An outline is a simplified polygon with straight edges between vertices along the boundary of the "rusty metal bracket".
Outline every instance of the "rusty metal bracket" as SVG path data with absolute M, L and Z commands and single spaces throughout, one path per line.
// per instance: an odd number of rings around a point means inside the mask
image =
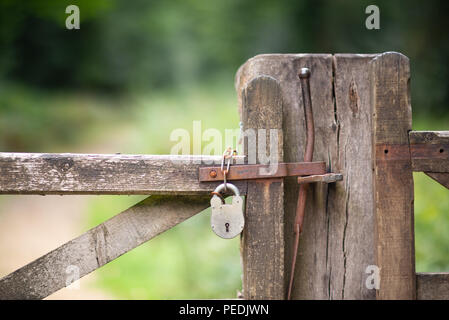
M 276 169 L 271 171 L 274 173 L 269 175 L 261 173 L 268 171 L 266 170 L 270 168 L 270 165 L 253 164 L 239 165 L 232 165 L 226 176 L 226 180 L 249 180 L 256 179 L 279 178 L 291 176 L 298 176 L 321 175 L 326 174 L 326 166 L 325 162 L 298 162 L 296 163 L 278 163 Z M 223 173 L 218 166 L 214 167 L 199 167 L 199 182 L 214 182 L 223 180 Z
M 298 196 L 294 226 L 294 238 L 292 263 L 290 271 L 290 278 L 287 295 L 287 299 L 290 300 L 293 286 L 295 269 L 297 256 L 299 245 L 299 238 L 302 231 L 303 221 L 305 213 L 305 208 L 309 183 L 314 183 L 318 182 L 325 183 L 331 183 L 342 180 L 343 178 L 342 174 L 334 173 L 327 173 L 329 174 L 302 176 L 298 178 L 298 182 L 300 185 Z M 306 143 L 304 155 L 304 162 L 311 162 L 313 159 L 314 144 L 315 138 L 313 113 L 309 80 L 311 73 L 310 68 L 301 68 L 298 74 L 301 83 L 302 95 L 304 107 L 304 112 L 306 128 Z
M 318 175 L 312 175 L 308 176 L 298 177 L 298 184 L 313 183 L 319 182 L 322 183 L 332 183 L 343 180 L 343 175 L 339 173 L 326 173 L 328 174 Z

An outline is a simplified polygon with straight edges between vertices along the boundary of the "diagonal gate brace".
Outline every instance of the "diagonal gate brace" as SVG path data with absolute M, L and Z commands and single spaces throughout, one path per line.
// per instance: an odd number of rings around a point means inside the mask
M 7 299 L 42 299 L 64 287 L 69 286 L 67 270 L 78 270 L 80 278 L 86 275 L 149 240 L 209 207 L 210 196 L 153 195 L 149 197 L 101 224 L 23 267 L 0 279 L 0 300 Z

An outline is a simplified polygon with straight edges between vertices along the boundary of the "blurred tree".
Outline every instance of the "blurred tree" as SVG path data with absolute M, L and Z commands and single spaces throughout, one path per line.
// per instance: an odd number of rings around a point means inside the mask
M 319 53 L 352 52 L 369 53 L 398 50 L 412 59 L 412 90 L 414 110 L 443 114 L 449 113 L 449 66 L 446 62 L 449 57 L 449 45 L 445 31 L 449 29 L 449 21 L 446 17 L 449 2 L 434 0 L 423 2 L 416 0 L 402 1 L 285 0 L 281 1 L 255 0 L 242 1 L 234 0 L 223 1 L 185 0 L 159 1 L 138 0 L 131 2 L 123 0 L 60 1 L 44 0 L 26 1 L 0 0 L 0 79 L 49 88 L 65 87 L 120 92 L 124 90 L 181 85 L 205 82 L 224 76 L 231 79 L 238 66 L 250 57 L 260 53 L 279 52 L 314 52 Z M 81 8 L 81 30 L 65 30 L 65 6 L 74 3 Z M 380 9 L 380 30 L 366 30 L 365 25 L 365 7 L 375 3 Z

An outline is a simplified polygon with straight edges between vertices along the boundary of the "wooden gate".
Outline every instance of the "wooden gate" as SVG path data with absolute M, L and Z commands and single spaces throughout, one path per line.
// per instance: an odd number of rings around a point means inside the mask
M 277 129 L 281 134 L 276 152 L 279 162 L 299 162 L 303 157 L 305 126 L 297 71 L 303 66 L 311 69 L 310 87 L 315 123 L 315 160 L 326 161 L 327 172 L 340 172 L 344 179 L 334 184 L 316 183 L 309 189 L 304 228 L 301 238 L 292 297 L 298 299 L 408 299 L 449 298 L 449 274 L 415 274 L 413 199 L 413 171 L 422 171 L 449 188 L 449 132 L 411 132 L 410 75 L 409 59 L 397 52 L 370 55 L 286 54 L 259 55 L 247 61 L 237 72 L 236 84 L 239 100 L 239 112 L 245 129 Z M 204 156 L 185 156 L 0 153 L 0 194 L 146 194 L 152 196 L 12 273 L 0 279 L 0 299 L 41 299 L 66 286 L 66 268 L 72 264 L 80 268 L 80 278 L 208 207 L 211 192 L 218 182 L 199 182 L 199 168 L 212 161 L 219 166 L 222 157 Z M 234 182 L 246 198 L 246 223 L 241 239 L 241 249 L 243 265 L 243 296 L 247 299 L 285 299 L 292 255 L 293 223 L 298 192 L 297 179 L 289 177 L 238 181 Z M 371 270 L 379 270 L 378 282 L 374 287 L 367 285 Z

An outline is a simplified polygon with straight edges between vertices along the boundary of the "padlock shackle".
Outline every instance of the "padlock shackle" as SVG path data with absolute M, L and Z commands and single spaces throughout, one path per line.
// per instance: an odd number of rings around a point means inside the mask
M 230 183 L 226 183 L 226 184 L 223 183 L 216 187 L 216 190 L 215 188 L 214 192 L 219 193 L 225 189 L 225 187 L 231 189 L 233 192 L 235 196 L 240 196 L 240 194 L 238 188 L 234 185 Z

